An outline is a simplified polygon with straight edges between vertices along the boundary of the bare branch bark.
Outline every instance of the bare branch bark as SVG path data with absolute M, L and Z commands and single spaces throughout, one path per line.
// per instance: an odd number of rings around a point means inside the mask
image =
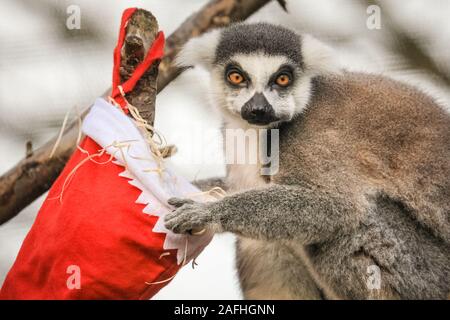
M 139 108 L 142 116 L 152 121 L 154 114 L 154 91 L 160 92 L 163 88 L 180 74 L 181 70 L 173 66 L 172 62 L 181 47 L 192 37 L 197 36 L 213 28 L 226 25 L 232 22 L 243 20 L 272 0 L 212 0 L 201 9 L 189 17 L 166 41 L 165 55 L 160 64 L 157 85 L 151 79 L 157 72 L 158 68 L 151 68 L 147 74 L 150 78 L 144 78 L 131 94 L 126 95 L 130 102 Z M 13 217 L 37 198 L 49 189 L 64 167 L 76 147 L 78 132 L 77 120 L 68 125 L 53 157 L 48 158 L 55 143 L 56 137 L 31 153 L 14 167 L 0 177 L 0 225 Z M 132 47 L 140 48 L 139 42 L 131 36 L 132 31 L 130 27 L 130 38 L 127 46 L 124 50 L 135 59 L 141 57 L 142 53 Z M 149 39 L 154 39 L 150 31 L 144 38 Z M 89 108 L 85 108 L 81 115 L 83 118 L 87 113 Z M 129 73 L 125 67 L 123 73 L 124 78 Z M 136 94 L 137 90 L 141 90 L 142 95 Z M 103 96 L 109 95 L 109 88 Z M 145 89 L 139 89 L 142 85 Z
M 126 35 L 121 52 L 121 60 L 120 75 L 122 83 L 129 79 L 138 65 L 142 62 L 157 36 L 159 28 L 156 18 L 149 12 L 139 8 L 133 15 L 126 28 Z M 155 61 L 149 69 L 148 69 L 137 83 L 134 89 L 126 95 L 126 99 L 139 110 L 140 115 L 152 125 L 154 121 L 155 107 L 155 103 L 157 91 L 157 86 L 158 68 L 160 61 Z

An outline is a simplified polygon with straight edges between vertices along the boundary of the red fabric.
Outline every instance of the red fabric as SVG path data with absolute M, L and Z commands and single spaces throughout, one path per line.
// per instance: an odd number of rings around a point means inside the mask
M 126 101 L 119 89 L 119 85 L 121 85 L 123 90 L 124 94 L 130 92 L 145 72 L 152 64 L 156 60 L 161 59 L 164 53 L 164 35 L 162 31 L 159 32 L 149 51 L 144 59 L 137 67 L 129 79 L 125 83 L 121 84 L 120 74 L 121 52 L 125 38 L 126 32 L 126 28 L 128 21 L 137 8 L 130 8 L 125 10 L 122 17 L 117 46 L 114 51 L 113 83 L 111 96 L 122 108 L 126 112 L 128 112 Z
M 148 299 L 167 283 L 156 285 L 149 285 L 144 282 L 155 282 L 168 279 L 179 270 L 176 260 L 176 251 L 172 250 L 169 255 L 161 257 L 165 234 L 153 233 L 152 230 L 158 218 L 142 212 L 144 205 L 134 203 L 142 191 L 128 183 L 128 179 L 118 176 L 125 168 L 110 162 L 101 165 L 88 160 L 79 168 L 66 187 L 61 202 L 57 199 L 50 200 L 59 196 L 66 177 L 87 155 L 77 150 L 71 158 L 60 176 L 54 184 L 19 252 L 18 256 L 4 283 L 0 293 L 0 299 Z M 80 289 L 69 288 L 66 283 L 73 273 L 67 273 L 70 266 L 78 266 L 80 270 Z M 100 148 L 92 139 L 86 137 L 81 146 L 91 154 L 97 153 Z M 106 152 L 103 156 L 93 159 L 98 162 L 107 162 L 110 157 Z

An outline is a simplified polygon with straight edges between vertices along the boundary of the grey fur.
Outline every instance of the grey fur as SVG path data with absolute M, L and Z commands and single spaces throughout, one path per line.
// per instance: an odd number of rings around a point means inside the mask
M 238 269 L 245 298 L 311 299 L 330 298 L 358 299 L 446 299 L 450 289 L 450 116 L 433 99 L 414 88 L 381 76 L 345 72 L 340 75 L 313 78 L 313 94 L 306 109 L 291 121 L 280 126 L 280 171 L 269 183 L 233 193 L 219 201 L 203 204 L 178 199 L 170 201 L 179 208 L 166 217 L 166 226 L 173 231 L 182 233 L 192 229 L 208 227 L 237 234 L 240 238 L 238 245 Z M 370 289 L 367 284 L 369 266 L 377 266 L 381 272 L 381 289 Z
M 303 63 L 301 51 L 301 37 L 294 32 L 281 26 L 277 26 L 266 23 L 258 23 L 250 24 L 242 23 L 233 25 L 228 28 L 224 29 L 220 36 L 218 44 L 215 53 L 215 63 L 222 63 L 226 61 L 234 55 L 239 53 L 246 54 L 250 54 L 256 52 L 262 52 L 268 55 L 280 55 L 288 57 L 292 62 L 301 67 Z
M 193 184 L 201 190 L 206 190 L 204 191 L 210 190 L 213 188 L 218 187 L 226 191 L 228 188 L 226 184 L 225 177 L 216 177 L 218 178 L 204 179 L 203 179 L 192 181 Z

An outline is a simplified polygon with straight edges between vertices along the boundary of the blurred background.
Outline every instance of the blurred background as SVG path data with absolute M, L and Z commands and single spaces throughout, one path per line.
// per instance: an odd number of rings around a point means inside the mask
M 0 174 L 4 173 L 25 156 L 27 140 L 36 148 L 58 133 L 67 110 L 88 106 L 111 85 L 112 53 L 116 40 L 121 14 L 126 7 L 136 6 L 150 10 L 157 17 L 160 27 L 168 36 L 191 14 L 205 4 L 207 0 L 148 0 L 144 1 L 106 0 L 59 0 L 2 0 L 0 4 L 2 15 L 0 22 L 0 157 Z M 341 63 L 346 69 L 385 74 L 417 86 L 434 96 L 443 106 L 449 108 L 450 93 L 450 0 L 373 1 L 363 0 L 287 0 L 288 14 L 275 2 L 270 3 L 250 18 L 249 21 L 267 21 L 284 25 L 302 32 L 310 33 L 334 47 Z M 203 71 L 194 69 L 184 73 L 161 92 L 157 98 L 156 127 L 171 144 L 175 144 L 179 150 L 172 160 L 178 169 L 190 179 L 224 175 L 224 166 L 220 161 L 208 164 L 186 161 L 189 152 L 196 149 L 222 159 L 220 138 L 217 133 L 221 121 L 207 103 L 208 79 Z M 234 264 L 234 236 L 226 234 L 216 237 L 197 260 L 198 264 L 194 271 L 187 265 L 174 280 L 154 298 L 159 299 L 241 299 Z M 45 196 L 42 196 L 12 220 L 0 226 L 0 285 L 11 266 Z M 70 30 L 65 24 L 70 14 L 66 11 L 73 4 L 80 9 L 81 24 L 79 29 Z M 367 23 L 373 13 L 368 7 L 376 3 L 381 10 L 379 28 L 370 28 Z M 200 130 L 211 130 L 211 135 L 199 134 Z

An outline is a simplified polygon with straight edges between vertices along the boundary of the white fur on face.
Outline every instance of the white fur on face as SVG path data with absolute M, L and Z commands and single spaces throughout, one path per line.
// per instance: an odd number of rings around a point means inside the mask
M 303 70 L 296 71 L 293 87 L 282 95 L 276 90 L 270 90 L 267 84 L 272 74 L 278 70 L 280 66 L 288 62 L 288 58 L 284 56 L 266 55 L 257 52 L 250 54 L 235 54 L 231 59 L 238 63 L 249 75 L 252 81 L 251 85 L 247 88 L 234 89 L 225 83 L 224 65 L 215 63 L 217 46 L 219 42 L 221 31 L 217 29 L 190 40 L 182 49 L 177 57 L 176 64 L 181 67 L 194 66 L 201 66 L 211 73 L 211 99 L 214 105 L 218 107 L 228 122 L 234 121 L 236 126 L 241 127 L 248 126 L 247 122 L 241 118 L 240 112 L 245 103 L 257 92 L 261 92 L 272 106 L 277 116 L 287 121 L 303 111 L 309 101 L 311 93 L 311 80 L 314 76 L 340 72 L 339 65 L 333 50 L 318 40 L 308 35 L 301 35 L 301 53 L 303 61 Z
M 239 118 L 242 107 L 253 97 L 255 93 L 263 93 L 267 100 L 273 107 L 277 116 L 282 120 L 287 121 L 291 120 L 294 115 L 302 111 L 309 99 L 310 93 L 310 77 L 298 70 L 295 71 L 293 87 L 288 89 L 282 94 L 269 86 L 269 81 L 274 74 L 279 70 L 282 65 L 292 64 L 285 56 L 269 56 L 259 53 L 252 54 L 238 54 L 233 56 L 230 60 L 238 64 L 248 75 L 250 79 L 250 83 L 248 87 L 236 88 L 231 87 L 225 83 L 225 70 L 223 64 L 213 68 L 212 73 L 213 100 L 220 105 L 218 106 L 225 109 L 232 115 Z

